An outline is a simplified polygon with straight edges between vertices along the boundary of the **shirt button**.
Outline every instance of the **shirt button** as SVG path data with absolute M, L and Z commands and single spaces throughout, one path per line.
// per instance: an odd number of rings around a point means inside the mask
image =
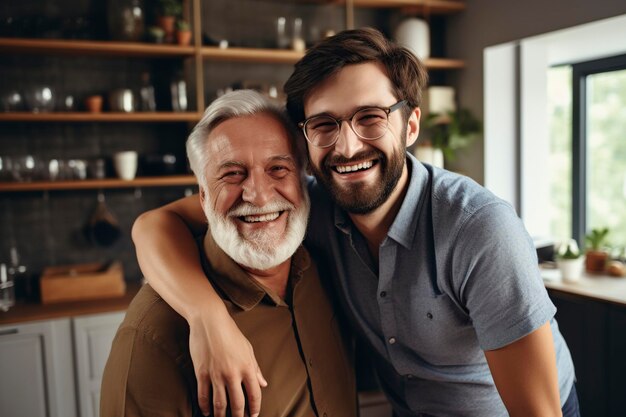
M 434 318 L 433 317 L 432 313 L 428 312 L 427 314 L 427 318 L 430 319 Z
M 407 374 L 409 375 L 406 375 L 406 378 L 409 380 L 411 380 L 415 377 L 411 374 Z
M 310 367 L 312 367 L 312 360 L 310 357 L 308 361 Z
M 389 344 L 393 344 L 392 345 L 396 343 L 396 341 L 395 337 L 392 337 L 388 339 Z
M 386 291 L 381 291 L 380 293 L 380 297 L 384 298 L 384 296 L 385 298 L 387 294 Z
M 325 413 L 324 412 L 323 417 L 327 417 L 327 413 Z

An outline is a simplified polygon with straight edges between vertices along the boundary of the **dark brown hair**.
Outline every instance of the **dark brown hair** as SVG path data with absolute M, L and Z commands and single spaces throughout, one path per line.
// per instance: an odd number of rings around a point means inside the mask
M 419 107 L 421 100 L 421 91 L 426 85 L 428 78 L 427 72 L 423 64 L 406 48 L 399 46 L 385 38 L 378 30 L 370 28 L 353 30 L 346 30 L 324 40 L 312 47 L 296 65 L 293 73 L 285 84 L 284 89 L 287 96 L 287 110 L 291 119 L 296 123 L 304 120 L 304 102 L 314 88 L 347 65 L 371 62 L 377 62 L 383 65 L 394 88 L 394 94 L 398 100 L 406 100 L 408 104 L 404 113 L 405 120 L 415 107 Z

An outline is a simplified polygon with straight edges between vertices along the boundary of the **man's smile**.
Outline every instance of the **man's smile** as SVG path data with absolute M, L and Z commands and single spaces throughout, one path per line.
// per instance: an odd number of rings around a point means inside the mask
M 373 167 L 379 161 L 374 159 L 375 160 L 370 160 L 352 164 L 348 165 L 336 165 L 332 168 L 338 173 L 341 174 L 367 170 Z

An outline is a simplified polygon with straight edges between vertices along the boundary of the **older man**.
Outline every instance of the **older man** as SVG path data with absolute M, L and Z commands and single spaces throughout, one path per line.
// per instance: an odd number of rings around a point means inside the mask
M 356 416 L 356 399 L 353 374 L 332 309 L 314 265 L 301 244 L 305 233 L 309 211 L 308 195 L 303 189 L 302 161 L 294 140 L 295 136 L 281 110 L 259 94 L 251 91 L 237 91 L 216 100 L 207 110 L 187 140 L 187 151 L 191 166 L 200 184 L 200 201 L 210 228 L 198 244 L 205 272 L 254 350 L 261 372 L 272 380 L 265 390 L 262 416 Z M 184 416 L 199 415 L 196 380 L 189 349 L 189 327 L 185 320 L 167 305 L 147 284 L 134 299 L 116 336 L 104 373 L 101 396 L 101 417 L 138 416 Z M 227 404 L 215 404 L 216 409 L 222 413 Z

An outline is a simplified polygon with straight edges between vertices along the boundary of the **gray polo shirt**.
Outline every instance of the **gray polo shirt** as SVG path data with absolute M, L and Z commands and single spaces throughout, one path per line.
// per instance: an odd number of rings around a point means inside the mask
M 407 153 L 410 177 L 408 190 L 399 212 L 379 250 L 379 266 L 377 270 L 363 238 L 345 212 L 334 206 L 321 186 L 313 181 L 308 185 L 312 201 L 311 225 L 305 242 L 312 253 L 336 280 L 337 291 L 347 316 L 356 330 L 368 343 L 377 356 L 376 367 L 383 388 L 399 416 L 506 416 L 507 412 L 497 392 L 483 352 L 499 348 L 518 340 L 550 320 L 556 348 L 561 404 L 566 401 L 574 380 L 574 370 L 570 354 L 553 317 L 556 310 L 549 299 L 538 270 L 534 246 L 523 225 L 511 206 L 468 178 L 422 164 Z

